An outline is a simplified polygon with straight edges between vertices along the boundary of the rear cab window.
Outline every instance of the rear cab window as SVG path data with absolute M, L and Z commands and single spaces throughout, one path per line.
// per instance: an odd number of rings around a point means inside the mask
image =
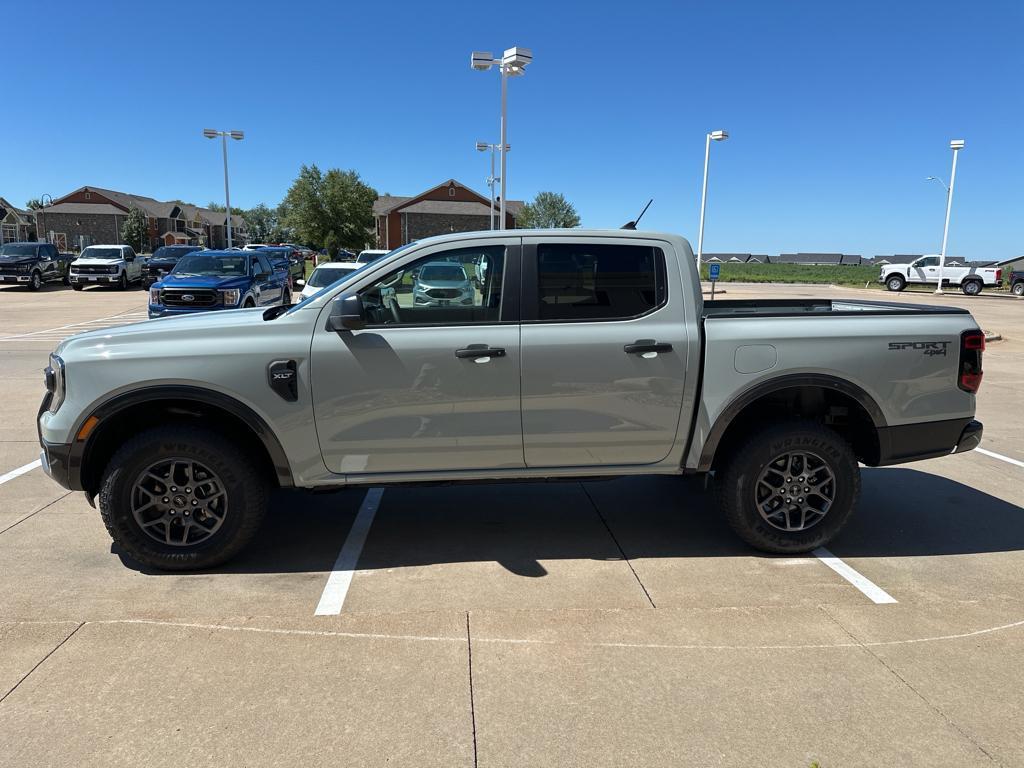
M 535 297 L 524 308 L 524 320 L 546 322 L 626 320 L 649 314 L 665 304 L 667 299 L 667 290 L 664 252 L 660 248 L 641 244 L 594 244 L 557 242 L 536 244 L 535 276 L 524 274 L 525 286 L 532 286 L 536 292 Z

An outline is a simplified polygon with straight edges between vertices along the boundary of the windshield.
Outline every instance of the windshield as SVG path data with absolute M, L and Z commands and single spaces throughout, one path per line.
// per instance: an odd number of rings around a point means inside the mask
M 463 268 L 458 265 L 446 266 L 448 265 L 438 265 L 436 266 L 428 265 L 422 268 L 418 279 L 423 282 L 440 281 L 464 281 L 468 279 Z
M 356 271 L 356 267 L 317 267 L 305 283 L 309 286 L 320 288 L 330 285 Z
M 243 255 L 214 255 L 198 253 L 188 255 L 180 259 L 172 271 L 173 275 L 220 276 L 246 276 L 248 272 L 248 258 Z
M 356 259 L 357 262 L 365 264 L 370 263 L 388 254 L 384 252 L 362 251 Z
M 25 245 L 13 245 L 9 244 L 0 247 L 0 257 L 11 257 L 34 256 L 36 252 L 36 246 L 31 244 Z
M 194 247 L 170 246 L 164 246 L 157 249 L 152 256 L 152 260 L 177 260 L 186 254 L 199 249 Z
M 123 255 L 120 248 L 97 247 L 91 246 L 83 250 L 79 258 L 86 259 L 121 259 Z

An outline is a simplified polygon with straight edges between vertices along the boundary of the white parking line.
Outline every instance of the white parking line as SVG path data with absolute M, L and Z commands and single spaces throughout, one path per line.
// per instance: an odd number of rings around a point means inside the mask
M 979 447 L 974 449 L 975 452 L 1006 462 L 1019 467 L 1024 468 L 1024 461 L 1017 460 L 991 451 Z
M 811 552 L 814 556 L 853 585 L 876 604 L 891 604 L 897 602 L 893 597 L 825 548 L 821 546 Z
M 367 492 L 356 517 L 336 560 L 333 570 L 328 579 L 314 615 L 338 615 L 342 610 L 362 548 L 384 492 L 384 488 L 371 488 Z
M 0 337 L 0 341 L 41 341 L 62 340 L 68 336 L 89 330 L 94 330 L 137 322 L 148 319 L 148 310 L 129 310 L 112 316 L 83 321 L 53 328 Z
M 18 468 L 10 471 L 0 476 L 0 485 L 1 485 L 32 470 L 41 466 L 41 460 L 37 460 Z

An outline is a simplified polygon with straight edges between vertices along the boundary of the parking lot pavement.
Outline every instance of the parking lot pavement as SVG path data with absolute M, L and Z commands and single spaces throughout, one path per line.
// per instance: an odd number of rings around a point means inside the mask
M 1024 616 L 1024 469 L 998 457 L 1024 460 L 1024 414 L 1013 406 L 1024 377 L 1024 302 L 870 293 L 867 298 L 964 303 L 984 327 L 1005 337 L 988 348 L 978 410 L 990 455 L 976 453 L 881 469 L 864 469 L 861 506 L 830 552 L 897 602 L 880 605 L 817 557 L 769 557 L 743 547 L 716 514 L 701 481 L 666 477 L 587 482 L 387 489 L 360 529 L 366 490 L 275 492 L 268 521 L 252 547 L 228 566 L 203 574 L 148 572 L 113 548 L 96 511 L 28 465 L 38 457 L 34 422 L 46 357 L 63 334 L 137 318 L 144 297 L 137 291 L 47 289 L 36 295 L 1 288 L 0 475 L 23 469 L 0 486 L 0 765 L 339 765 L 811 765 L 1022 765 Z M 729 285 L 729 297 L 824 295 L 864 299 L 864 291 Z M 351 559 L 334 615 L 314 615 L 347 541 Z

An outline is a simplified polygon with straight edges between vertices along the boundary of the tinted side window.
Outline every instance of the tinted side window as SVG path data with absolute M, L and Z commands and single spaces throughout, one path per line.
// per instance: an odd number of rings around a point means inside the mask
M 631 245 L 541 244 L 537 246 L 538 304 L 538 320 L 602 320 L 632 318 L 647 313 L 664 303 L 666 296 L 664 253 L 658 248 Z
M 505 246 L 478 246 L 434 253 L 395 270 L 361 291 L 360 295 L 370 324 L 380 326 L 494 323 L 499 322 L 504 278 Z
M 273 274 L 273 270 L 268 260 L 265 255 L 261 253 L 256 253 L 256 260 L 261 268 L 262 268 L 267 275 Z

